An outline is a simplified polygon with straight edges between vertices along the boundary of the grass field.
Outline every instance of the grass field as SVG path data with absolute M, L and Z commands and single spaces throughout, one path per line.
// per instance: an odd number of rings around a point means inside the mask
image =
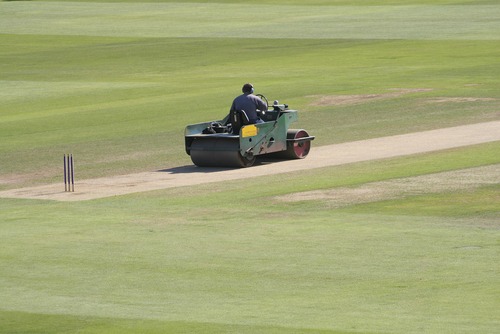
M 499 164 L 500 143 L 496 142 L 431 153 L 229 182 L 163 190 L 89 201 L 68 203 L 0 198 L 0 333 L 497 333 L 500 326 L 499 269 L 500 184 L 495 184 L 456 191 L 430 192 L 334 208 L 328 201 L 278 202 L 277 197 L 301 191 L 355 187 L 368 183 Z M 497 1 L 258 0 L 253 2 L 227 1 L 85 1 L 1 1 L 0 9 L 0 190 L 62 181 L 62 154 L 74 153 L 78 179 L 162 169 L 192 164 L 184 149 L 183 128 L 189 124 L 223 117 L 244 82 L 253 82 L 257 91 L 299 110 L 299 126 L 316 135 L 315 146 L 500 119 L 500 6 Z M 341 103 L 339 97 L 349 97 L 349 103 Z

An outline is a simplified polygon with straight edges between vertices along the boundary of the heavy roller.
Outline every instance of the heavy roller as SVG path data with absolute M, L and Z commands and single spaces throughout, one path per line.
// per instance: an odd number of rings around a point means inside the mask
M 309 135 L 307 131 L 302 129 L 289 129 L 289 125 L 298 119 L 297 111 L 288 109 L 288 105 L 276 102 L 270 107 L 265 96 L 258 94 L 261 99 L 267 103 L 268 107 L 266 112 L 261 113 L 260 118 L 265 122 L 254 124 L 248 124 L 248 119 L 244 110 L 233 111 L 222 120 L 200 123 L 187 126 L 185 130 L 185 149 L 194 164 L 201 167 L 250 167 L 255 163 L 256 157 L 266 155 L 271 158 L 280 159 L 303 159 L 309 154 L 311 142 L 315 137 Z

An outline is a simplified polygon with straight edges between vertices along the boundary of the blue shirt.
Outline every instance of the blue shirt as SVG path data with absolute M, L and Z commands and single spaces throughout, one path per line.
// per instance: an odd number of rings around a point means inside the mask
M 234 99 L 230 110 L 244 110 L 248 117 L 251 124 L 254 124 L 261 121 L 258 116 L 257 110 L 263 111 L 267 111 L 267 105 L 258 97 L 254 95 L 246 93 L 239 96 Z

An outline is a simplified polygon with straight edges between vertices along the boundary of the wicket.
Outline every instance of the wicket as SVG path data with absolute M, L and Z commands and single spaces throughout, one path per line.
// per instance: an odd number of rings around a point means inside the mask
M 64 178 L 65 192 L 74 192 L 74 170 L 73 155 L 71 154 L 64 154 L 63 160 L 64 168 Z

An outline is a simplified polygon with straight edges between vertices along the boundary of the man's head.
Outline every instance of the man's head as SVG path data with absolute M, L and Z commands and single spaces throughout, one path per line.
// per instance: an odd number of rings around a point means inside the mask
M 244 84 L 242 88 L 242 92 L 246 94 L 252 94 L 254 92 L 254 88 L 252 84 L 251 83 L 248 83 Z

